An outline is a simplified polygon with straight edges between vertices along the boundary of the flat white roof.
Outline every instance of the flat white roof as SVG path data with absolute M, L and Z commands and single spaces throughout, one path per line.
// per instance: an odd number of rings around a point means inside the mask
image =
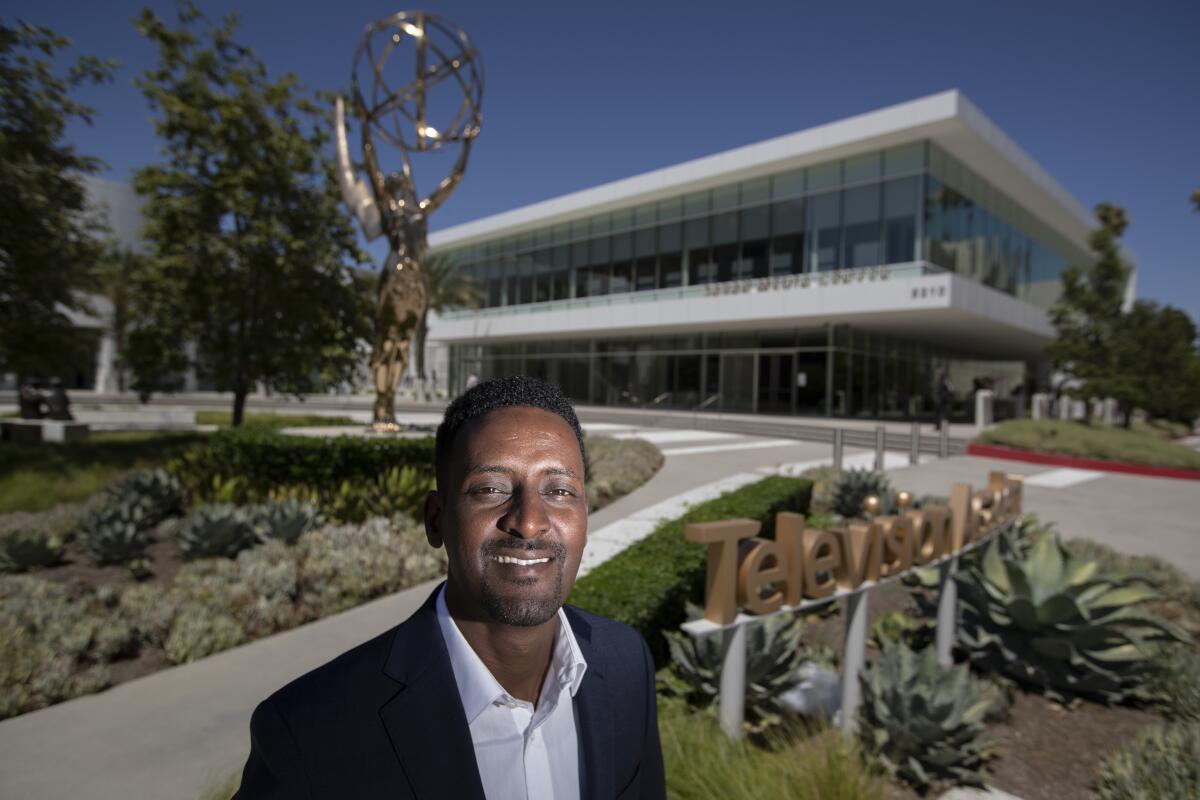
M 509 235 L 723 184 L 828 161 L 922 139 L 934 141 L 1062 235 L 1084 248 L 1093 223 L 1089 212 L 958 90 L 952 90 L 586 189 L 433 232 L 428 239 L 432 248 L 465 246 L 500 235 Z

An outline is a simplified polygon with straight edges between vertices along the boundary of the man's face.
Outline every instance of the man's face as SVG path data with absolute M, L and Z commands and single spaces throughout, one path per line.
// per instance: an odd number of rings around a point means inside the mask
M 587 537 L 587 506 L 582 455 L 572 428 L 557 414 L 532 407 L 517 406 L 495 410 L 467 423 L 455 436 L 444 472 L 445 481 L 426 503 L 426 528 L 431 545 L 446 544 L 449 566 L 447 599 L 455 612 L 510 625 L 537 626 L 549 620 L 566 600 L 574 581 Z

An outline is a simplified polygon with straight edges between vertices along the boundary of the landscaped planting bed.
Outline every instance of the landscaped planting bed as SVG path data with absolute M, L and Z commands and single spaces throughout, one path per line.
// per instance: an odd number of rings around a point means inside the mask
M 1140 425 L 1129 429 L 1108 425 L 1097 421 L 1009 420 L 979 434 L 977 442 L 1042 453 L 1048 453 L 1157 467 L 1200 470 L 1200 451 L 1170 442 L 1169 434 L 1178 433 L 1179 429 Z
M 444 551 L 428 546 L 419 518 L 426 493 L 433 487 L 433 439 L 309 439 L 259 430 L 219 432 L 187 448 L 164 447 L 174 458 L 163 468 L 130 472 L 84 503 L 63 503 L 47 511 L 0 514 L 0 571 L 23 574 L 0 575 L 0 718 L 12 716 L 207 655 L 341 611 L 444 574 Z M 603 458 L 589 464 L 589 496 L 607 503 L 650 478 L 661 463 L 661 454 L 646 442 L 591 439 L 589 443 Z M 596 477 L 605 481 L 604 491 L 591 490 Z

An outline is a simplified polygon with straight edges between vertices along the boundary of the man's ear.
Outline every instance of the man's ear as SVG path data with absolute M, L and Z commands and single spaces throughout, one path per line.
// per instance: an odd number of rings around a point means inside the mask
M 424 507 L 424 520 L 426 536 L 430 545 L 435 548 L 441 547 L 444 542 L 440 528 L 440 519 L 442 508 L 440 494 L 436 490 L 428 492 Z

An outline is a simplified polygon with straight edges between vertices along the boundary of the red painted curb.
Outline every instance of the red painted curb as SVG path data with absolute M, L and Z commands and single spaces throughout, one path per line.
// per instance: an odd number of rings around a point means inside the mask
M 1093 470 L 1124 473 L 1155 477 L 1163 477 L 1190 480 L 1200 480 L 1200 470 L 1151 466 L 1145 465 L 1023 450 L 1002 446 L 976 443 L 972 442 L 967 445 L 967 455 L 1005 459 L 1034 463 Z

